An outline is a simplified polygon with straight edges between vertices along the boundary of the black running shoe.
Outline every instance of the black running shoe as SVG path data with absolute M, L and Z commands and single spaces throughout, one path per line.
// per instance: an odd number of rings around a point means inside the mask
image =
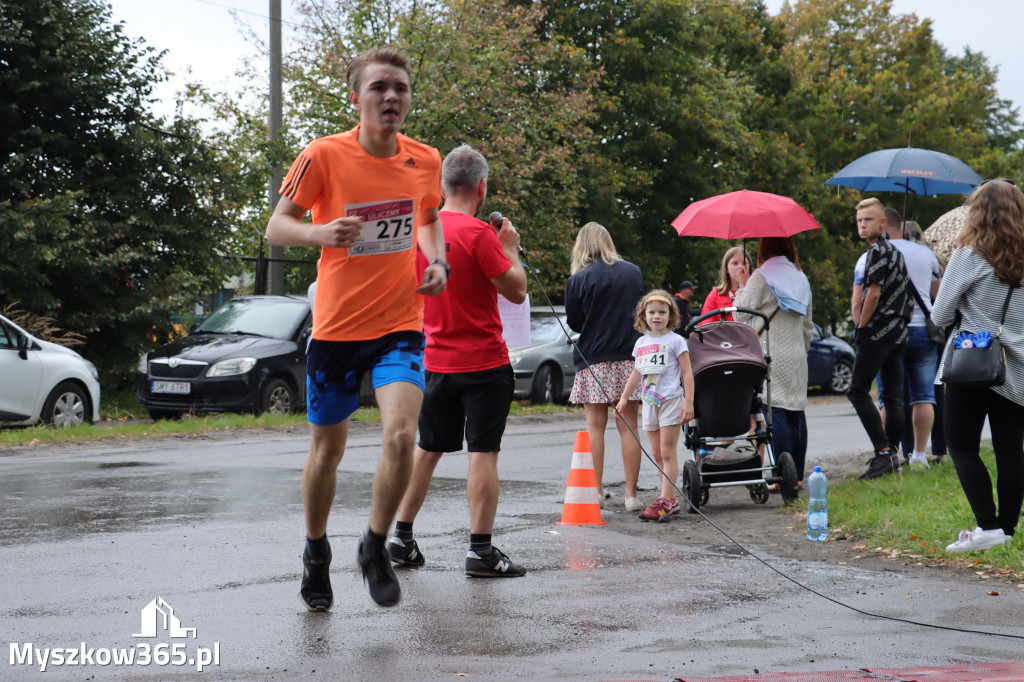
M 467 552 L 466 565 L 466 575 L 473 577 L 518 577 L 526 574 L 526 569 L 514 563 L 502 552 L 494 546 L 491 553 L 482 557 L 472 551 Z
M 303 605 L 311 612 L 323 612 L 329 610 L 333 605 L 333 593 L 330 581 L 329 570 L 332 556 L 329 545 L 326 557 L 315 559 L 311 558 L 304 548 L 303 555 L 303 575 L 299 595 Z
M 389 607 L 397 605 L 400 601 L 401 595 L 400 585 L 391 565 L 391 556 L 385 546 L 374 555 L 364 552 L 365 538 L 360 540 L 357 556 L 357 563 L 362 573 L 364 584 L 368 591 L 368 596 L 373 603 L 382 607 Z
M 388 539 L 387 546 L 393 562 L 401 565 L 417 567 L 425 565 L 425 559 L 421 552 L 415 539 L 412 539 L 406 542 L 396 536 L 392 536 Z
M 867 471 L 859 477 L 862 480 L 867 480 L 877 478 L 894 471 L 895 470 L 893 457 L 890 453 L 886 452 L 874 456 L 869 462 Z

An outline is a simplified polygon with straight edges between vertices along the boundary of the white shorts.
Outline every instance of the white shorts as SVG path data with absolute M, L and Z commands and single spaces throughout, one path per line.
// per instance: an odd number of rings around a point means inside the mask
M 642 428 L 646 431 L 655 431 L 663 427 L 682 424 L 681 413 L 684 402 L 684 395 L 680 394 L 659 406 L 654 406 L 641 401 Z

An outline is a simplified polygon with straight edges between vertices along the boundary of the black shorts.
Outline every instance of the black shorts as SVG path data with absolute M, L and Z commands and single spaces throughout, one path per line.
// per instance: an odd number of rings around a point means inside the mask
M 426 372 L 424 399 L 419 418 L 419 447 L 429 452 L 455 452 L 462 449 L 464 436 L 468 452 L 499 452 L 514 391 L 514 374 L 510 364 L 477 372 L 459 373 L 442 373 Z

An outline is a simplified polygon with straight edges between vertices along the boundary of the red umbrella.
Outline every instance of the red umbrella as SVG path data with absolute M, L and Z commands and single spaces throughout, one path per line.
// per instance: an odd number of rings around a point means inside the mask
M 697 236 L 733 239 L 771 237 L 787 237 L 803 231 L 821 227 L 814 217 L 791 198 L 769 193 L 745 190 L 714 196 L 691 204 L 671 223 L 681 236 Z

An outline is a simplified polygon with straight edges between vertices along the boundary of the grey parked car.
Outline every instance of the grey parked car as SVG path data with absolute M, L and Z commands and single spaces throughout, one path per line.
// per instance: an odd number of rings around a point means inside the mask
M 563 306 L 554 306 L 554 313 L 550 307 L 538 307 L 531 310 L 531 344 L 509 347 L 510 359 L 515 375 L 515 398 L 529 399 L 536 403 L 562 402 L 569 397 L 575 374 L 572 353 L 573 346 L 566 334 L 568 332 L 574 341 L 579 335 L 569 330 Z

